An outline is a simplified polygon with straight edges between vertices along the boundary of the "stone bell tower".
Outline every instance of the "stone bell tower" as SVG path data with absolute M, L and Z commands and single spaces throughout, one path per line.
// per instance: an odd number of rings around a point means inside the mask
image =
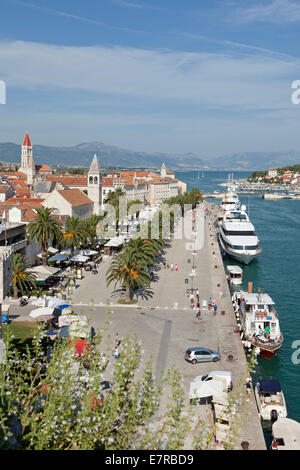
M 88 196 L 94 203 L 94 208 L 93 213 L 99 216 L 100 209 L 102 205 L 102 178 L 98 162 L 97 155 L 95 154 L 90 168 L 88 174 Z

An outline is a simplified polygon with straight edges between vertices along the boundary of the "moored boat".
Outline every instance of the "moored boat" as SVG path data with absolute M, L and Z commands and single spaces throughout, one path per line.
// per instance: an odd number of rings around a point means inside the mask
M 260 416 L 262 420 L 271 421 L 275 421 L 279 418 L 287 418 L 287 411 L 286 404 L 284 396 L 279 380 L 275 379 L 260 379 L 256 385 L 254 391 L 258 409 Z
M 229 283 L 233 285 L 238 285 L 242 284 L 242 280 L 243 272 L 242 268 L 238 266 L 228 265 L 226 268 L 226 276 Z
M 300 424 L 296 421 L 289 418 L 280 418 L 272 424 L 272 436 L 273 438 L 271 446 L 271 450 L 300 450 Z
M 252 283 L 249 283 L 248 292 L 240 291 L 234 293 L 232 299 L 238 322 L 240 324 L 242 332 L 242 339 L 245 340 L 245 346 L 251 346 L 255 348 L 259 348 L 260 355 L 270 358 L 277 353 L 283 342 L 283 336 L 280 329 L 278 314 L 275 308 L 275 304 L 271 297 L 267 294 L 261 293 L 259 288 L 257 293 L 252 293 Z
M 226 211 L 220 223 L 219 221 L 219 232 L 218 237 L 221 248 L 221 250 L 231 257 L 242 263 L 247 265 L 262 252 L 262 250 L 259 244 L 259 240 L 255 232 L 255 229 L 246 212 L 246 207 L 242 205 L 241 210 Z

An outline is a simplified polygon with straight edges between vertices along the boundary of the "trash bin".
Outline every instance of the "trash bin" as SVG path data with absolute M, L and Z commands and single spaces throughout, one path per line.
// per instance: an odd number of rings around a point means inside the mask
M 4 314 L 3 312 L 2 317 L 2 324 L 7 324 L 8 322 L 8 318 L 7 314 Z

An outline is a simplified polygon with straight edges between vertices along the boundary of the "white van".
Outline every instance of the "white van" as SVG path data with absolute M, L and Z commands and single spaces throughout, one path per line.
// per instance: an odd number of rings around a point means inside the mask
M 224 388 L 228 387 L 226 388 L 228 389 L 223 391 L 231 391 L 233 387 L 232 380 L 231 372 L 229 371 L 211 371 L 206 375 L 198 376 L 193 379 L 193 382 L 200 382 L 209 381 L 213 379 L 222 381 L 224 385 Z

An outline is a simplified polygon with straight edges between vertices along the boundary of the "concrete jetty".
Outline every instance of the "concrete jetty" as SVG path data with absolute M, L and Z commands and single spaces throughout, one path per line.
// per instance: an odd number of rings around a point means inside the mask
M 270 200 L 286 199 L 299 200 L 300 200 L 300 194 L 294 194 L 276 193 L 263 193 L 262 196 L 262 198 Z

